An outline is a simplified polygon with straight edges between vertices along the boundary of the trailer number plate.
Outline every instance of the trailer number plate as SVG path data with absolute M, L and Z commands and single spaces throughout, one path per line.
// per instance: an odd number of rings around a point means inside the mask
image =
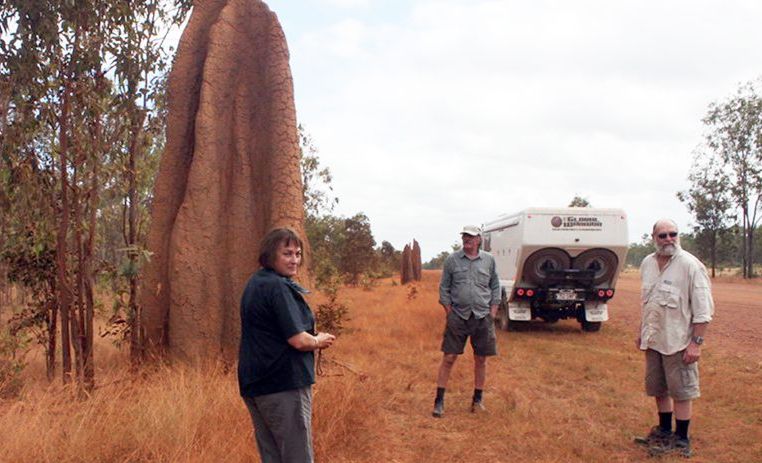
M 572 301 L 577 299 L 577 292 L 573 290 L 569 289 L 560 289 L 556 294 L 556 299 L 560 301 Z

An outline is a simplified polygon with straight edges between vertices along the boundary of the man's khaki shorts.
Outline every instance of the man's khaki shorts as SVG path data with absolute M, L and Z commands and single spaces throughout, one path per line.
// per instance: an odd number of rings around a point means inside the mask
M 468 320 L 463 319 L 451 310 L 447 318 L 441 349 L 446 354 L 456 354 L 461 355 L 464 351 L 465 343 L 469 337 L 475 355 L 482 356 L 493 356 L 497 354 L 496 347 L 496 337 L 493 318 L 489 314 L 481 319 L 476 319 L 472 313 Z
M 683 351 L 670 355 L 664 355 L 651 349 L 647 349 L 646 356 L 645 387 L 647 395 L 657 397 L 671 397 L 677 401 L 691 400 L 700 397 L 698 362 L 687 364 L 682 361 Z

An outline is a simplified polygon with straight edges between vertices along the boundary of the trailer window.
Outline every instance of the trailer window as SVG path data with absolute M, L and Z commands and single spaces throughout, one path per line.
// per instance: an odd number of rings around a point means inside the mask
M 490 252 L 491 250 L 491 234 L 485 232 L 482 236 L 482 247 L 484 251 Z

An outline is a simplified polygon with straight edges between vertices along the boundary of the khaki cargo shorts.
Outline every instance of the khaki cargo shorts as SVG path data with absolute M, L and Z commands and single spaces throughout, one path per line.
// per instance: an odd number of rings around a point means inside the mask
M 682 361 L 683 351 L 670 355 L 665 355 L 649 348 L 646 353 L 645 387 L 647 395 L 655 397 L 671 397 L 677 401 L 691 400 L 700 397 L 698 362 L 687 364 Z
M 477 319 L 471 314 L 470 318 L 466 320 L 457 315 L 454 311 L 450 311 L 447 318 L 441 349 L 446 354 L 455 354 L 459 355 L 463 353 L 466 342 L 469 337 L 475 355 L 482 356 L 493 356 L 497 354 L 496 347 L 496 337 L 493 318 L 489 314 L 481 319 Z

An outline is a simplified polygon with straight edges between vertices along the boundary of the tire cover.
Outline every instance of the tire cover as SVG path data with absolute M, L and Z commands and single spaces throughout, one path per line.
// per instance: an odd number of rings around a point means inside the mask
M 597 285 L 611 280 L 615 274 L 618 264 L 618 258 L 612 251 L 600 248 L 596 248 L 585 251 L 573 259 L 573 268 L 580 270 L 595 270 L 595 274 L 593 280 L 593 284 Z
M 523 268 L 523 280 L 530 284 L 539 285 L 547 276 L 547 270 L 561 270 L 571 268 L 571 258 L 564 250 L 557 248 L 543 248 L 530 255 L 525 262 Z

